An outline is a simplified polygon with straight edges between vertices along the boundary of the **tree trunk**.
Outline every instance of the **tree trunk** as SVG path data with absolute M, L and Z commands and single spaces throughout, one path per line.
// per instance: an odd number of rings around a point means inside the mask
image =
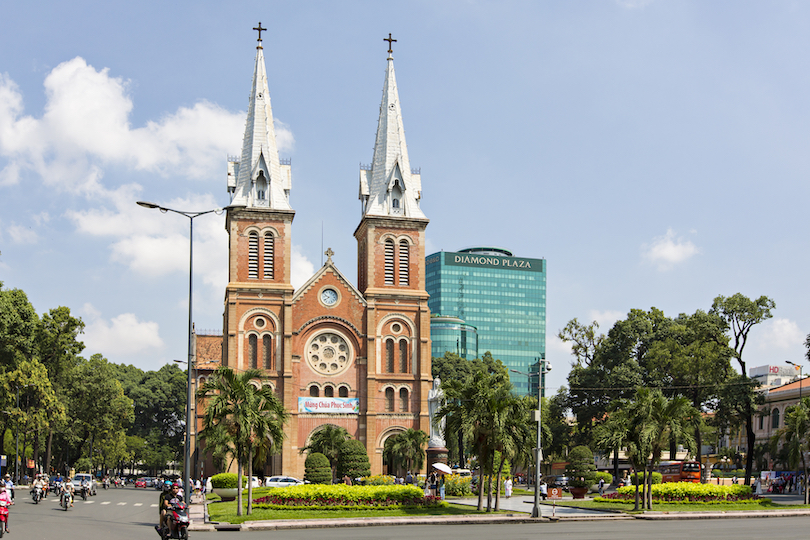
M 505 460 L 504 454 L 502 452 L 501 458 L 498 469 L 497 475 L 495 505 L 495 510 L 496 512 L 500 510 L 500 490 L 502 475 L 502 471 Z
M 39 464 L 40 453 L 39 436 L 39 428 L 37 428 L 34 433 L 33 457 L 32 457 L 35 463 L 36 468 Z
M 753 466 L 753 458 L 755 442 L 755 436 L 753 428 L 753 414 L 749 403 L 747 407 L 746 421 L 747 449 L 745 475 L 745 485 L 751 485 L 751 477 Z
M 250 446 L 248 454 L 248 496 L 247 511 L 247 515 L 252 515 L 252 481 L 253 463 L 252 465 L 253 451 L 252 446 Z
M 704 483 L 704 471 L 703 467 L 701 445 L 702 447 L 702 438 L 699 426 L 695 426 L 695 437 L 697 449 L 696 452 L 696 458 L 700 466 L 700 483 Z
M 237 483 L 238 488 L 237 499 L 237 516 L 242 516 L 242 499 L 243 501 L 242 492 L 243 488 L 242 483 L 242 465 L 241 460 L 237 459 L 237 476 L 238 474 Z
M 479 443 L 478 447 L 479 451 L 478 453 L 479 457 L 479 473 L 478 492 L 479 490 L 478 499 L 478 504 L 477 508 L 479 512 L 483 510 L 484 479 L 484 468 L 485 458 L 483 454 L 484 449 L 484 445 Z M 426 475 L 426 483 L 427 481 L 427 473 Z
M 619 475 L 619 463 L 618 452 L 619 450 L 618 447 L 613 450 L 613 477 L 615 485 L 618 485 Z
M 46 448 L 46 453 L 44 465 L 44 471 L 46 474 L 50 474 L 50 467 L 52 456 L 52 451 L 53 429 L 49 428 L 48 432 L 48 436 Z
M 650 464 L 648 472 L 645 476 L 647 480 L 647 509 L 650 510 L 652 509 L 651 504 L 652 506 L 652 475 L 653 467 L 651 462 Z

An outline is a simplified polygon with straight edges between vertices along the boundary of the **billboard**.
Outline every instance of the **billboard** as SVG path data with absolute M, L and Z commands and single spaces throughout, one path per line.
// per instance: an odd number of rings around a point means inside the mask
M 298 397 L 298 412 L 309 413 L 348 414 L 359 414 L 360 410 L 359 398 L 327 398 L 305 397 Z

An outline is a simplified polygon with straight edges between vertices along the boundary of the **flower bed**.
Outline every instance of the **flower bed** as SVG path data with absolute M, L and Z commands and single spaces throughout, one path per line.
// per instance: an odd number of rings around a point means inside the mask
M 753 494 L 750 486 L 740 485 L 727 485 L 701 484 L 686 482 L 671 482 L 652 485 L 652 496 L 653 502 L 664 503 L 693 503 L 697 502 L 715 504 L 732 502 L 737 503 L 747 502 L 758 503 L 759 497 Z M 616 493 L 609 494 L 603 497 L 595 498 L 595 502 L 632 502 L 635 498 L 635 486 L 620 487 Z
M 327 509 L 352 508 L 365 509 L 376 508 L 427 507 L 439 506 L 443 503 L 438 497 L 425 496 L 418 487 L 404 485 L 358 486 L 336 485 L 301 485 L 291 487 L 274 489 L 268 495 L 254 499 L 254 506 L 258 508 L 289 508 L 293 507 Z

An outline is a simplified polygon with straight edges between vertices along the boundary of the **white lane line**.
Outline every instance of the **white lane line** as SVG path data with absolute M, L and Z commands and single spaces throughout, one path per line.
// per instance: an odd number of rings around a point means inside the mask
M 104 501 L 99 504 L 103 505 L 109 505 L 110 503 L 110 501 Z
M 128 504 L 125 502 L 121 502 L 117 503 L 118 506 L 122 506 Z
M 142 506 L 143 503 L 134 503 L 133 506 L 137 507 Z
M 91 504 L 95 502 L 96 501 L 89 500 L 88 501 L 84 501 L 85 504 Z
M 158 504 L 151 504 L 150 506 L 151 508 L 155 508 L 158 507 Z

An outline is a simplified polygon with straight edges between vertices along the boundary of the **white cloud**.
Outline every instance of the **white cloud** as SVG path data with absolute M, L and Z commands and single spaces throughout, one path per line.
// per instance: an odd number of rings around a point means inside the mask
M 642 257 L 658 267 L 659 270 L 663 271 L 671 269 L 675 265 L 685 261 L 698 253 L 698 249 L 691 241 L 676 237 L 675 233 L 670 227 L 665 235 L 654 238 L 651 244 L 643 244 L 641 248 L 642 252 Z
M 557 337 L 556 333 L 552 335 L 547 335 L 546 342 L 546 350 L 547 358 L 552 359 L 556 358 L 557 359 L 567 358 L 573 362 L 574 359 L 572 355 L 572 346 L 570 342 L 564 342 Z
M 292 247 L 291 272 L 291 282 L 294 288 L 300 288 L 315 272 L 315 265 L 307 259 L 299 246 L 293 244 Z
M 805 340 L 805 336 L 796 323 L 784 318 L 774 318 L 763 323 L 764 335 L 757 338 L 758 346 L 761 349 L 782 349 L 787 350 L 796 347 L 801 347 Z
M 611 310 L 600 311 L 598 310 L 590 310 L 588 313 L 588 322 L 583 324 L 590 324 L 590 322 L 596 321 L 599 325 L 598 333 L 607 334 L 608 332 L 613 326 L 615 322 L 625 317 L 625 314 L 619 311 Z
M 111 76 L 108 69 L 97 70 L 80 57 L 59 64 L 44 80 L 46 102 L 44 114 L 39 118 L 23 115 L 23 99 L 18 86 L 6 75 L 0 74 L 0 155 L 9 160 L 0 173 L 0 186 L 19 182 L 22 170 L 34 171 L 48 185 L 89 195 L 99 189 L 104 166 L 110 164 L 188 179 L 209 179 L 213 171 L 222 171 L 227 153 L 243 136 L 245 112 L 228 112 L 215 104 L 203 101 L 148 122 L 142 127 L 132 128 L 129 118 L 134 106 L 126 80 Z M 288 125 L 276 120 L 276 140 L 281 151 L 292 151 L 295 139 Z
M 165 345 L 159 335 L 159 328 L 158 323 L 150 321 L 140 321 L 133 313 L 125 313 L 115 317 L 109 321 L 101 319 L 96 319 L 86 325 L 83 340 L 86 346 L 86 350 L 89 355 L 99 353 L 113 360 L 122 356 L 129 356 L 147 351 L 160 349 Z M 96 311 L 90 306 L 89 310 L 86 303 L 85 310 L 92 313 Z
M 32 244 L 38 242 L 38 236 L 36 232 L 29 227 L 14 224 L 8 227 L 7 231 L 12 241 L 18 244 Z

